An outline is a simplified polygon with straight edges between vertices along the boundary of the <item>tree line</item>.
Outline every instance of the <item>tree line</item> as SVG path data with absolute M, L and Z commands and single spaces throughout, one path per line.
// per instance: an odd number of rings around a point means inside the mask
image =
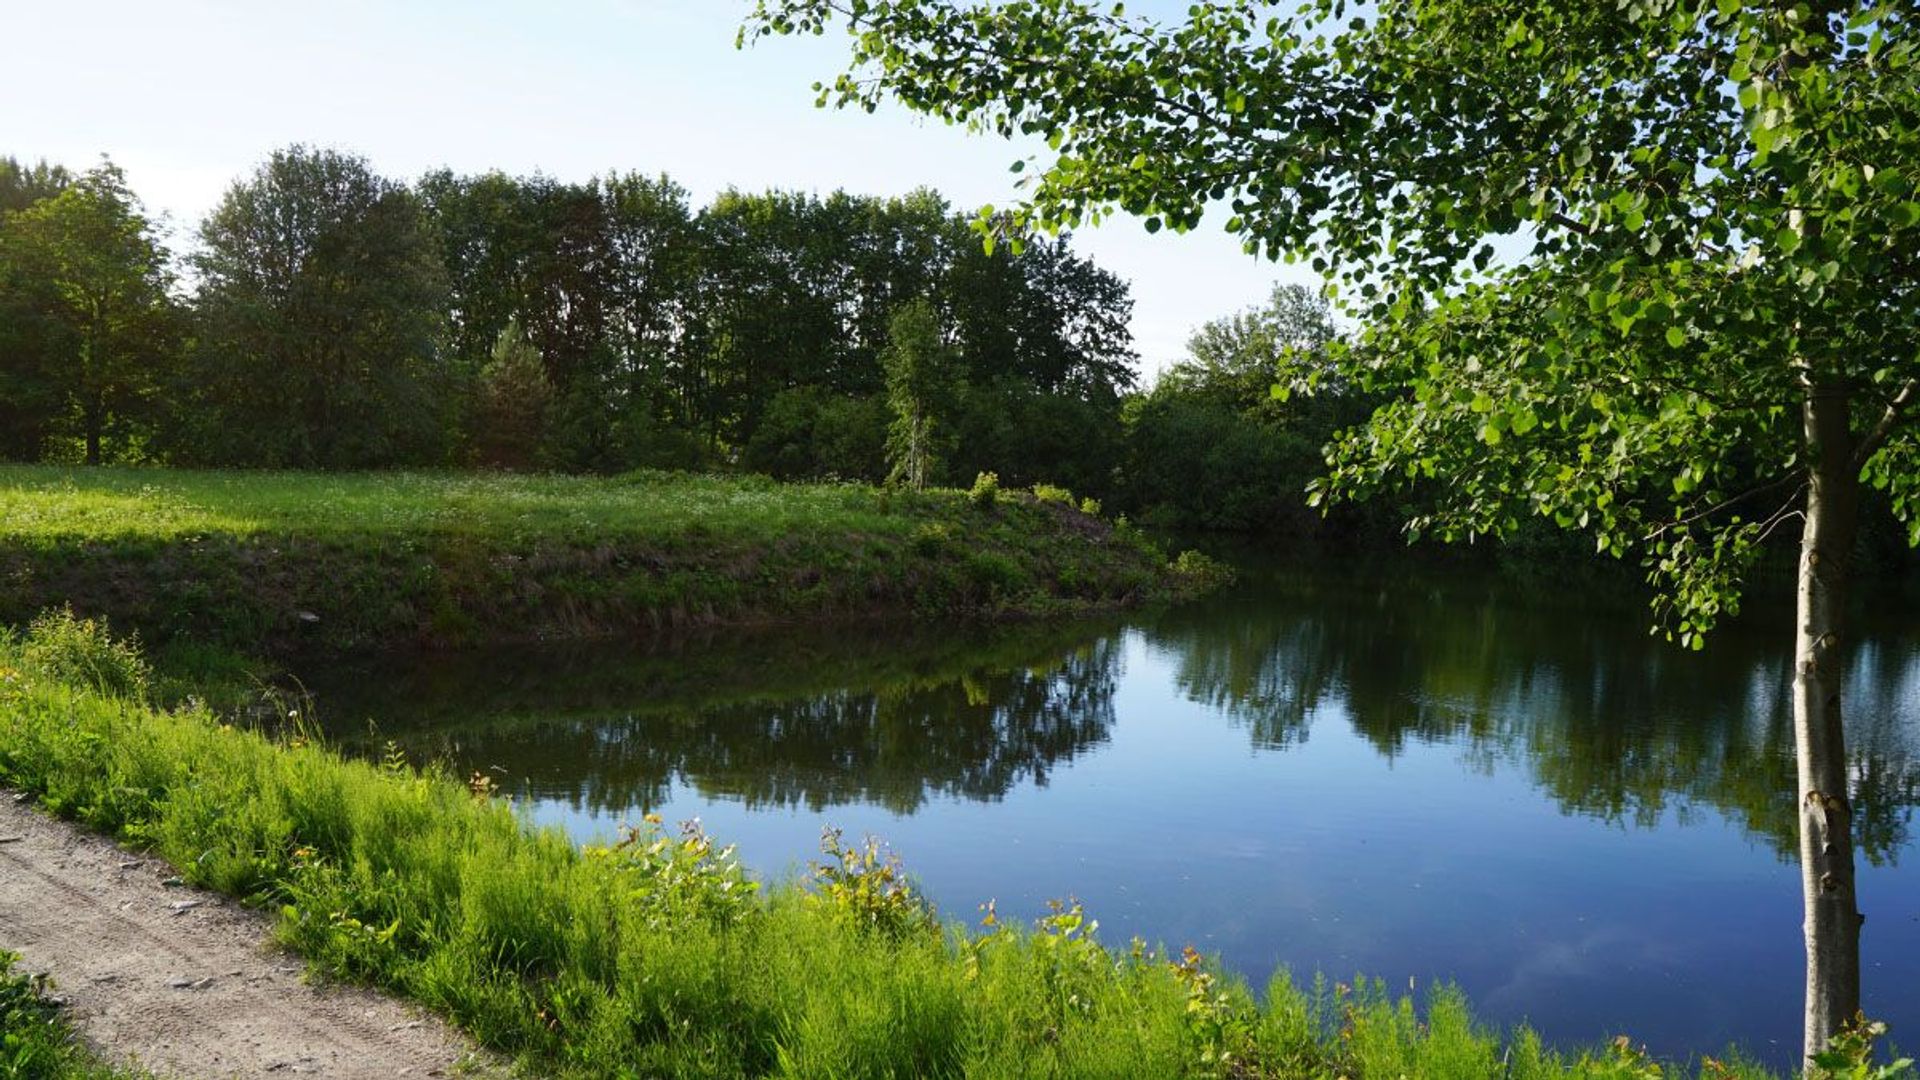
M 1276 290 L 1270 304 L 1201 327 L 1187 357 L 1146 390 L 1136 380 L 1128 284 L 1073 252 L 1066 236 L 987 248 L 968 218 L 925 189 L 902 198 L 728 191 L 700 208 L 669 177 L 614 173 L 582 182 L 437 170 L 410 184 L 385 177 L 353 154 L 294 145 L 235 182 L 196 230 L 190 254 L 171 253 L 119 169 L 107 161 L 84 173 L 0 157 L 0 458 L 319 469 L 468 466 L 610 472 L 633 468 L 744 468 L 780 477 L 965 484 L 987 471 L 1009 484 L 1054 483 L 1166 525 L 1238 529 L 1314 528 L 1301 494 L 1336 426 L 1364 416 L 1357 403 L 1275 402 L 1268 390 L 1284 350 L 1322 350 L 1337 334 L 1326 300 L 1298 286 Z
M 1053 238 L 987 251 L 966 219 L 930 190 L 899 198 L 728 191 L 699 209 L 672 179 L 626 173 L 579 182 L 438 170 L 409 185 L 379 174 L 360 156 L 297 146 L 278 151 L 232 187 L 198 227 L 193 252 L 175 258 L 115 165 L 80 172 L 0 158 L 0 455 L 13 460 L 158 461 L 182 464 L 326 469 L 466 465 L 610 472 L 633 467 L 739 466 L 785 477 L 885 478 L 903 387 L 934 395 L 924 403 L 916 479 L 963 483 L 982 470 L 1106 491 L 1121 453 L 1121 400 L 1135 388 L 1128 285 Z M 901 326 L 933 344 L 894 341 Z

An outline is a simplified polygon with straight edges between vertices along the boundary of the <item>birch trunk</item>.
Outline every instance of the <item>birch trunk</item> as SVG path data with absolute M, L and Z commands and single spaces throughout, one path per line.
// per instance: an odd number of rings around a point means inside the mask
M 1844 670 L 1843 610 L 1857 513 L 1858 475 L 1853 464 L 1846 389 L 1816 382 L 1808 390 L 1803 415 L 1811 466 L 1799 565 L 1793 706 L 1797 757 L 1801 865 L 1805 916 L 1806 976 L 1804 1043 L 1806 1055 L 1814 1054 L 1860 1010 L 1859 934 L 1862 921 L 1856 899 L 1848 766 L 1842 722 L 1841 687 Z

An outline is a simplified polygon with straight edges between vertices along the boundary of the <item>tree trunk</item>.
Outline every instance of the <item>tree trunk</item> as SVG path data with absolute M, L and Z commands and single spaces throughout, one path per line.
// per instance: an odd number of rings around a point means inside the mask
M 1844 386 L 1818 381 L 1809 387 L 1802 411 L 1811 467 L 1800 556 L 1793 705 L 1796 741 L 1806 957 L 1804 1049 L 1810 1057 L 1859 1012 L 1860 993 L 1859 937 L 1862 920 L 1856 901 L 1848 764 L 1842 720 L 1841 685 L 1844 674 L 1843 611 L 1857 512 L 1859 475 L 1852 464 L 1847 391 Z
M 98 393 L 89 393 L 83 406 L 83 423 L 85 443 L 85 463 L 89 466 L 99 466 L 102 462 L 102 435 L 104 423 L 105 406 Z

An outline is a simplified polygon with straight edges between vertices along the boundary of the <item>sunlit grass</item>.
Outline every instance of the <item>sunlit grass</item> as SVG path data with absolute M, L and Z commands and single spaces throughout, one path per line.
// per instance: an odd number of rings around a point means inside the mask
M 514 540 L 592 535 L 615 537 L 682 535 L 692 530 L 768 535 L 827 524 L 888 532 L 902 528 L 901 516 L 888 512 L 893 497 L 860 485 L 778 485 L 763 478 L 647 473 L 617 478 L 475 473 L 310 473 L 28 466 L 0 466 L 0 517 L 9 536 L 57 539 L 138 536 L 166 539 L 212 534 L 296 533 L 316 536 L 375 533 L 453 533 Z
M 83 614 L 105 614 L 152 644 L 227 647 L 252 655 L 311 649 L 615 636 L 664 627 L 894 615 L 979 616 L 1058 614 L 1118 607 L 1212 583 L 1184 563 L 1177 567 L 1138 534 L 1033 498 L 974 502 L 958 491 L 917 492 L 850 484 L 781 484 L 765 478 L 643 472 L 608 478 L 458 473 L 276 473 L 0 466 L 0 621 L 25 622 L 43 608 L 69 603 Z

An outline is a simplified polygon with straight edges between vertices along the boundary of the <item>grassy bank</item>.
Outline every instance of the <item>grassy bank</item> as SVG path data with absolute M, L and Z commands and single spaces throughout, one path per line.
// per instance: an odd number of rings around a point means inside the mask
M 1030 928 L 940 921 L 892 864 L 862 846 L 833 846 L 809 882 L 765 885 L 745 877 L 728 851 L 698 833 L 667 833 L 649 823 L 626 844 L 582 851 L 557 832 L 536 830 L 485 788 L 402 763 L 351 763 L 312 743 L 274 743 L 193 707 L 161 711 L 147 703 L 145 663 L 88 623 L 58 616 L 0 640 L 0 782 L 33 793 L 47 809 L 150 847 L 195 882 L 281 909 L 281 936 L 326 971 L 384 986 L 445 1012 L 486 1045 L 523 1057 L 540 1075 L 617 1076 L 1486 1078 L 1670 1076 L 1625 1045 L 1567 1057 L 1523 1031 L 1503 1035 L 1476 1025 L 1459 993 L 1439 988 L 1417 1002 L 1369 984 L 1300 986 L 1281 977 L 1260 1001 L 1247 987 L 1195 954 L 1104 946 L 1079 908 L 1069 905 Z M 1694 1073 L 1719 1080 L 1766 1075 L 1745 1065 L 1702 1062 Z
M 955 492 L 914 493 L 851 485 L 782 485 L 766 480 L 651 473 L 618 478 L 452 474 L 295 474 L 0 466 L 0 622 L 21 623 L 43 608 L 65 602 L 156 642 L 190 641 L 256 653 L 292 649 L 586 637 L 673 625 L 769 622 L 881 614 L 1032 615 L 1116 607 L 1181 588 L 1162 554 L 1139 537 L 1062 503 L 1011 494 L 983 501 Z

